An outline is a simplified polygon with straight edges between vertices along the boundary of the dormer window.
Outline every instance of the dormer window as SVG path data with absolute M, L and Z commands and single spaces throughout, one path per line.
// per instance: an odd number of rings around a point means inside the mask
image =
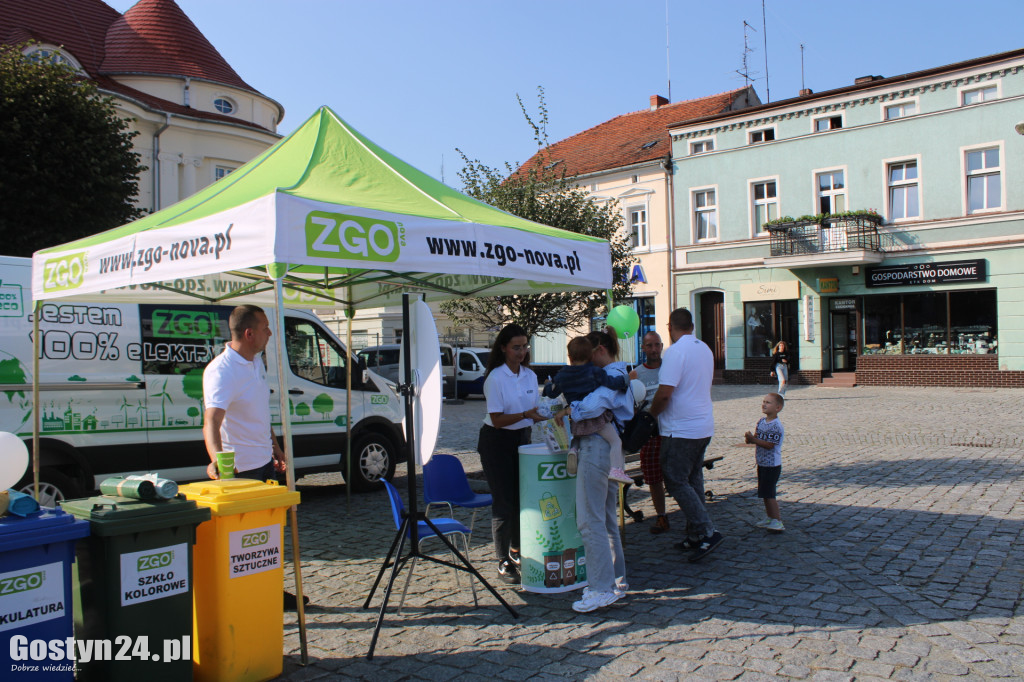
M 659 141 L 658 140 L 654 140 L 646 143 L 641 146 L 641 150 L 647 150 L 652 148 L 657 145 Z
M 24 53 L 26 58 L 34 63 L 38 63 L 47 62 L 66 66 L 78 73 L 82 73 L 82 68 L 75 59 L 57 47 L 45 46 L 39 46 L 37 45 L 32 47 Z
M 214 107 L 220 114 L 230 115 L 234 113 L 236 109 L 234 102 L 229 99 L 222 97 L 217 97 L 213 103 Z

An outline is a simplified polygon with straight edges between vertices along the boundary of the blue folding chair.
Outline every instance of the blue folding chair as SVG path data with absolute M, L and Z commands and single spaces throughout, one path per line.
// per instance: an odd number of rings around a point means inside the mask
M 437 528 L 437 533 L 423 520 L 417 521 L 418 541 L 418 551 L 422 546 L 424 541 L 433 538 L 438 540 L 438 533 L 448 537 L 453 543 L 456 536 L 461 537 L 465 556 L 469 557 L 469 541 L 470 529 L 453 519 L 431 519 L 431 523 Z M 391 483 L 386 480 L 382 479 L 389 496 L 396 529 L 401 529 L 403 519 L 406 514 L 404 505 L 398 492 Z M 408 572 L 398 609 L 400 615 L 416 564 L 417 558 L 414 554 L 412 558 L 412 564 Z M 474 605 L 478 605 L 474 582 L 471 578 L 470 584 Z M 459 577 L 460 570 L 456 570 L 456 584 L 461 588 Z M 407 537 L 411 538 L 412 530 L 411 525 L 407 531 Z M 457 556 L 452 552 L 453 563 L 457 561 Z
M 475 522 L 475 518 L 478 508 L 492 506 L 492 495 L 475 493 L 470 487 L 462 465 L 459 459 L 453 455 L 435 454 L 423 469 L 423 492 L 427 513 L 435 505 L 446 505 L 449 509 L 449 514 L 453 517 L 453 507 L 473 508 L 473 513 L 469 529 L 471 534 Z

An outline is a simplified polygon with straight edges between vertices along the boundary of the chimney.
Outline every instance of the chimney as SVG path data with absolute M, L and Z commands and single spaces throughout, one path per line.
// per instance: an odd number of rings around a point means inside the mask
M 878 80 L 882 80 L 884 76 L 878 75 L 869 75 L 856 78 L 853 84 L 857 85 L 872 82 Z
M 657 110 L 661 107 L 669 103 L 669 100 L 662 96 L 658 95 L 651 95 L 650 98 L 650 110 L 653 111 Z
M 808 96 L 813 94 L 813 90 L 809 88 L 804 88 L 799 91 L 799 96 L 801 97 Z

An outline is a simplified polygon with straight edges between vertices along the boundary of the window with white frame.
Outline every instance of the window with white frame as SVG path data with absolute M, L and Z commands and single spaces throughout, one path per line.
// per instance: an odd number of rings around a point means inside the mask
M 716 193 L 714 189 L 694 191 L 693 196 L 695 234 L 697 241 L 718 239 L 718 226 Z
M 214 181 L 220 180 L 232 172 L 234 168 L 223 166 L 215 166 L 214 171 Z
M 962 101 L 962 105 L 970 105 L 992 100 L 998 98 L 998 88 L 994 85 L 964 90 L 961 92 Z
M 966 151 L 965 165 L 967 192 L 967 212 L 972 213 L 1001 208 L 1002 203 L 1001 198 L 1001 176 L 1000 151 L 998 147 Z
M 749 144 L 757 144 L 772 141 L 775 139 L 775 132 L 774 128 L 766 128 L 764 129 L 756 130 L 749 132 Z
M 690 154 L 695 155 L 712 151 L 714 150 L 714 144 L 713 140 L 709 139 L 708 140 L 696 141 L 690 143 Z
M 236 108 L 234 102 L 227 98 L 223 97 L 214 98 L 213 104 L 215 109 L 220 113 L 229 115 L 234 113 Z
M 916 218 L 920 218 L 919 180 L 917 160 L 894 162 L 888 165 L 887 176 L 888 190 L 889 220 L 894 221 Z
M 820 132 L 837 129 L 841 129 L 843 127 L 841 114 L 814 119 L 814 132 Z
M 885 106 L 885 120 L 892 120 L 914 115 L 918 112 L 916 102 L 911 101 Z
M 846 189 L 843 170 L 837 170 L 817 173 L 818 213 L 833 214 L 842 212 L 846 210 Z
M 630 231 L 630 243 L 633 248 L 647 247 L 648 243 L 648 229 L 646 212 L 646 208 L 642 206 L 627 208 L 628 223 Z
M 751 190 L 753 225 L 753 234 L 765 233 L 764 224 L 779 217 L 778 212 L 777 184 L 775 180 L 751 183 Z

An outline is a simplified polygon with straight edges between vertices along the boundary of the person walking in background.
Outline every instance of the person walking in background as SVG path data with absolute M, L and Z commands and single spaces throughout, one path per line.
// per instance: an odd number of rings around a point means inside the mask
M 660 534 L 669 530 L 669 522 L 666 514 L 664 481 L 660 462 L 661 436 L 656 432 L 640 450 L 641 469 L 644 482 L 648 485 L 656 515 L 654 522 L 650 528 L 651 534 Z M 639 379 L 645 386 L 647 390 L 645 398 L 648 404 L 645 409 L 649 409 L 659 385 L 659 376 L 662 363 L 663 341 L 656 331 L 648 331 L 642 339 L 642 347 L 646 358 L 644 363 L 634 369 L 630 374 L 630 379 Z
M 771 393 L 762 398 L 761 410 L 764 416 L 759 419 L 754 433 L 746 432 L 744 436 L 746 443 L 755 445 L 755 452 L 758 486 L 758 495 L 764 502 L 766 517 L 755 525 L 773 532 L 783 532 L 785 528 L 782 522 L 777 497 L 777 483 L 780 477 L 782 461 L 781 450 L 784 437 L 783 425 L 778 418 L 778 412 L 783 409 L 785 401 L 781 394 Z
M 687 535 L 675 546 L 685 551 L 692 551 L 689 561 L 698 561 L 717 548 L 725 538 L 714 527 L 705 507 L 703 472 L 704 455 L 714 432 L 714 423 L 711 393 L 714 365 L 713 353 L 705 343 L 694 336 L 693 317 L 687 309 L 679 308 L 671 312 L 668 325 L 672 345 L 663 352 L 658 388 L 650 412 L 659 418 L 659 431 L 662 437 L 661 464 L 667 490 L 679 504 L 687 520 Z
M 519 447 L 530 442 L 532 424 L 544 419 L 537 410 L 539 395 L 537 375 L 529 368 L 529 346 L 525 330 L 518 325 L 510 324 L 501 330 L 495 341 L 488 359 L 483 390 L 487 413 L 480 431 L 477 447 L 482 467 L 492 495 L 492 536 L 498 563 L 498 578 L 509 584 L 520 584 L 519 465 Z
M 787 343 L 781 339 L 775 347 L 771 360 L 772 372 L 772 377 L 777 377 L 778 383 L 778 394 L 784 396 L 788 385 L 789 373 L 789 357 Z
M 564 395 L 567 404 L 581 400 L 600 386 L 605 386 L 613 390 L 626 391 L 629 383 L 625 373 L 612 375 L 590 362 L 594 348 L 589 338 L 580 336 L 571 339 L 566 347 L 571 365 L 558 370 L 553 382 L 545 383 L 542 394 L 549 399 Z M 634 481 L 625 474 L 622 441 L 616 428 L 611 410 L 607 410 L 596 418 L 572 422 L 570 427 L 573 437 L 598 433 L 610 445 L 610 463 L 609 478 L 622 483 L 630 484 Z M 573 474 L 577 471 L 578 453 L 578 440 L 573 438 L 567 457 L 569 472 Z

